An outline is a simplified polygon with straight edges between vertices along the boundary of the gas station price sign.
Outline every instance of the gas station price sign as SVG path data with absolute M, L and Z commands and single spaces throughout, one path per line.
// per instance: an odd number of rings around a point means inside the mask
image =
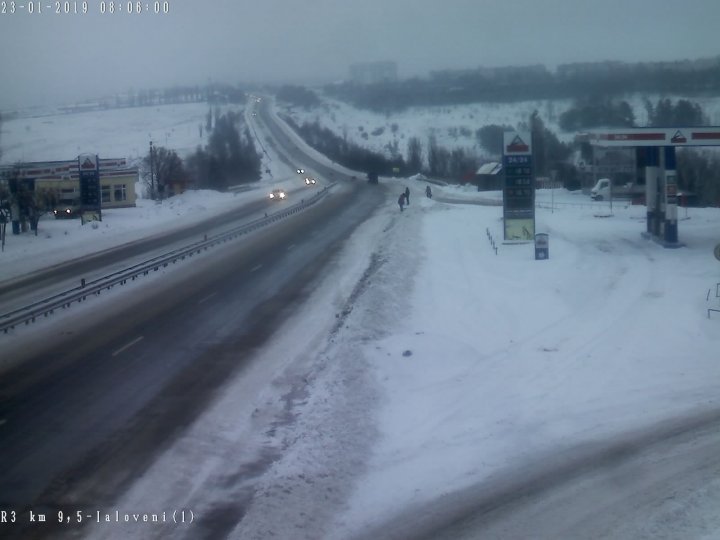
M 503 157 L 503 166 L 505 177 L 505 183 L 503 191 L 503 203 L 504 237 L 505 241 L 529 241 L 534 239 L 534 223 L 535 217 L 534 200 L 535 190 L 532 164 L 531 133 L 507 132 L 504 134 Z

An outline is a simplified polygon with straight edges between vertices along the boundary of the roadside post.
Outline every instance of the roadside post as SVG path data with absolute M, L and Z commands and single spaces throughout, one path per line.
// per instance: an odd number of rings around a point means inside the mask
M 535 260 L 544 260 L 549 259 L 549 235 L 546 233 L 537 233 L 535 236 Z

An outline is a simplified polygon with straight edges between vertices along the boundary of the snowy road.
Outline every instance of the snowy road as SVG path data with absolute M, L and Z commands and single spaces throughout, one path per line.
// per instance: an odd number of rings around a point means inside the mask
M 295 216 L 208 253 L 184 265 L 77 306 L 62 316 L 58 315 L 4 339 L 3 354 L 20 367 L 4 374 L 0 384 L 0 428 L 3 439 L 0 460 L 4 465 L 0 485 L 0 506 L 26 515 L 30 511 L 56 516 L 57 511 L 74 512 L 80 504 L 85 512 L 101 506 L 108 507 L 129 481 L 141 474 L 157 453 L 198 416 L 227 378 L 248 368 L 252 355 L 287 315 L 300 306 L 345 237 L 371 213 L 383 196 L 381 190 L 350 184 L 338 187 L 319 204 Z M 7 533 L 20 537 L 56 535 L 58 531 L 24 522 Z M 270 384 L 268 380 L 256 381 L 260 387 Z
M 550 234 L 550 259 L 535 262 L 532 245 L 502 245 L 501 208 L 474 204 L 444 204 L 441 199 L 473 203 L 479 195 L 460 188 L 435 186 L 436 200 L 421 199 L 422 181 L 382 179 L 391 193 L 407 183 L 413 194 L 412 205 L 400 214 L 392 196 L 335 251 L 301 306 L 273 331 L 271 339 L 247 356 L 247 366 L 223 384 L 196 416 L 161 447 L 139 477 L 103 499 L 101 511 L 129 514 L 191 509 L 197 518 L 191 526 L 103 521 L 68 530 L 68 536 L 96 539 L 221 537 L 246 539 L 485 538 L 718 538 L 718 399 L 720 326 L 705 313 L 720 300 L 709 295 L 719 278 L 712 254 L 720 228 L 718 209 L 690 209 L 678 225 L 683 248 L 670 251 L 643 239 L 645 208 L 617 204 L 611 213 L 579 193 L 537 191 L 537 231 Z M 143 344 L 129 339 L 117 347 L 121 354 Z M 209 293 L 196 300 L 211 304 L 223 293 Z M 488 243 L 487 230 L 498 240 L 497 254 Z M 220 362 L 235 359 L 231 346 Z M 291 254 L 302 246 L 290 244 L 285 249 Z
M 0 274 L 0 313 L 5 313 L 38 300 L 78 286 L 81 277 L 89 281 L 126 268 L 172 250 L 182 248 L 207 236 L 222 232 L 243 223 L 247 223 L 275 210 L 268 201 L 259 194 L 253 200 L 247 201 L 240 207 L 221 213 L 199 223 L 190 223 L 170 232 L 161 231 L 140 239 L 128 239 L 125 243 L 95 252 L 90 251 L 79 256 L 28 272 L 15 270 L 11 276 L 12 267 L 3 269 L 10 277 Z
M 420 507 L 409 509 L 391 521 L 358 535 L 354 539 L 448 539 L 459 540 L 482 539 L 495 540 L 535 538 L 609 539 L 716 538 L 720 525 L 720 515 L 717 511 L 720 500 L 720 410 L 668 422 L 606 441 L 553 451 L 548 455 L 538 455 L 530 462 L 520 463 L 511 471 L 494 475 L 477 485 L 442 496 Z

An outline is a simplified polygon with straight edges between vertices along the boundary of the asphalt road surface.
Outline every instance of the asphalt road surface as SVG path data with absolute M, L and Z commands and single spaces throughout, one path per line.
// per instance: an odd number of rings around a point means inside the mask
M 243 361 L 265 342 L 277 326 L 309 295 L 327 264 L 352 230 L 366 219 L 385 198 L 382 188 L 358 182 L 343 182 L 319 203 L 303 212 L 202 255 L 174 270 L 164 279 L 154 279 L 152 287 L 130 288 L 110 299 L 96 299 L 98 309 L 82 320 L 74 319 L 58 331 L 43 333 L 43 340 L 28 339 L 23 345 L 3 352 L 17 356 L 20 366 L 0 377 L 0 511 L 15 511 L 23 518 L 11 526 L 0 523 L 0 537 L 50 537 L 57 531 L 50 525 L 41 527 L 26 522 L 29 511 L 55 517 L 60 510 L 107 505 L 169 444 L 199 415 L 224 382 L 243 369 Z M 289 151 L 307 164 L 313 161 L 294 147 Z M 122 258 L 123 251 L 111 255 Z

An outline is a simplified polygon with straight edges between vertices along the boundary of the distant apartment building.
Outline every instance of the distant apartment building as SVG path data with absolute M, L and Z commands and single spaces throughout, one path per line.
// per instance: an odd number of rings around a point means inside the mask
M 364 85 L 381 83 L 386 82 L 393 82 L 397 81 L 397 63 L 390 61 L 381 61 L 377 62 L 357 63 L 350 65 L 350 79 L 355 83 Z
M 22 163 L 0 167 L 0 179 L 6 183 L 9 176 L 14 176 L 19 180 L 23 181 L 28 188 L 36 191 L 43 190 L 56 191 L 59 200 L 66 204 L 76 204 L 80 196 L 78 160 Z M 132 207 L 136 206 L 136 198 L 135 185 L 139 178 L 138 168 L 127 164 L 126 159 L 99 159 L 99 174 L 101 193 L 101 203 L 103 208 L 113 208 Z

